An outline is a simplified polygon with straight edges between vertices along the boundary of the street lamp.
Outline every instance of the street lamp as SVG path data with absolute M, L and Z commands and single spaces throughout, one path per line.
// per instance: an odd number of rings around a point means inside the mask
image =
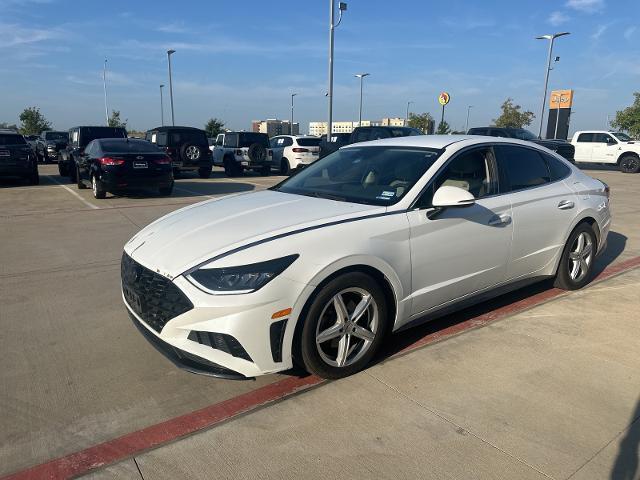
M 173 97 L 172 82 L 171 58 L 171 55 L 175 53 L 175 50 L 167 50 L 168 64 L 169 81 L 170 95 L 171 115 L 172 121 L 172 126 L 175 126 L 174 109 Z
M 347 10 L 347 2 L 339 2 L 339 17 L 338 22 L 334 24 L 335 20 L 334 10 L 335 0 L 330 0 L 330 6 L 329 37 L 329 85 L 327 94 L 328 100 L 328 113 L 327 136 L 327 141 L 331 141 L 332 130 L 333 90 L 333 68 L 334 46 L 334 29 L 339 26 L 342 19 L 343 12 Z
M 361 73 L 354 75 L 354 76 L 360 79 L 360 94 L 359 115 L 359 125 L 357 126 L 363 126 L 361 125 L 362 119 L 362 113 L 363 91 L 363 78 L 370 75 L 370 73 Z
M 297 96 L 297 93 L 292 93 L 291 96 L 291 117 L 290 130 L 290 134 L 293 135 L 294 113 L 294 97 Z
M 468 129 L 469 121 L 470 109 L 473 108 L 473 105 L 469 105 L 467 108 L 467 113 L 465 127 L 465 134 L 467 133 Z
M 549 44 L 548 57 L 547 65 L 545 73 L 545 82 L 543 98 L 540 117 L 539 138 L 542 138 L 542 134 L 544 113 L 547 93 L 549 74 L 551 67 L 551 63 L 553 47 L 555 39 L 562 36 L 569 35 L 571 32 L 559 32 L 561 33 L 548 34 L 536 37 L 536 39 L 545 40 L 549 40 Z
M 163 90 L 164 84 L 160 84 L 160 100 L 161 120 L 161 126 L 164 126 L 164 120 L 163 101 Z
M 407 104 L 405 126 L 408 126 L 409 116 L 409 110 L 410 104 L 415 103 L 412 101 L 408 101 Z
M 104 61 L 103 72 L 103 76 L 104 98 L 104 102 L 105 110 L 106 124 L 108 127 L 109 123 L 109 117 L 107 99 L 106 75 L 107 61 L 106 57 Z

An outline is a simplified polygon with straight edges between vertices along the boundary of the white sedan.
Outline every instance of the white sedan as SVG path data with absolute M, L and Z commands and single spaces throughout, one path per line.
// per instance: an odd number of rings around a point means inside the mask
M 126 244 L 122 260 L 122 294 L 131 318 L 145 336 L 175 364 L 190 371 L 228 378 L 244 378 L 290 369 L 295 363 L 324 378 L 339 378 L 361 370 L 368 364 L 389 333 L 544 278 L 555 278 L 555 285 L 564 289 L 581 289 L 592 277 L 595 256 L 603 250 L 611 222 L 608 186 L 586 175 L 553 152 L 525 141 L 477 136 L 416 136 L 381 140 L 344 147 L 269 190 L 234 195 L 193 205 L 172 213 L 147 226 Z

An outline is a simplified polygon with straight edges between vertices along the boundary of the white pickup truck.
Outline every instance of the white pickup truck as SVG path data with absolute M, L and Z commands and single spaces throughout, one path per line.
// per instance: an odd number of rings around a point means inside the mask
M 625 173 L 637 173 L 640 169 L 640 142 L 633 141 L 629 136 L 621 132 L 613 132 L 594 130 L 588 131 L 577 131 L 573 136 L 571 142 L 575 149 L 574 159 L 576 163 L 589 163 L 612 164 L 618 165 L 619 169 Z

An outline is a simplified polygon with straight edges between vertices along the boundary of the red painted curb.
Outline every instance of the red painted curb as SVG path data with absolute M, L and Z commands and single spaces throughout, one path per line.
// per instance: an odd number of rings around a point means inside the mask
M 71 478 L 122 460 L 187 435 L 216 425 L 236 416 L 253 410 L 258 407 L 307 389 L 324 381 L 314 375 L 303 378 L 290 377 L 205 408 L 165 421 L 88 448 L 0 478 L 0 480 L 26 480 L 45 479 L 54 480 Z M 565 293 L 562 289 L 551 289 L 510 304 L 425 336 L 399 352 L 404 353 L 441 340 L 469 329 L 486 325 L 492 322 L 527 309 Z M 634 257 L 607 268 L 592 281 L 597 282 L 640 266 L 640 257 Z

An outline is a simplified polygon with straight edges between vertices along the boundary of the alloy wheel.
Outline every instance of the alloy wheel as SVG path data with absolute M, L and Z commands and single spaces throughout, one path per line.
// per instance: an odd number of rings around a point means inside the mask
M 185 152 L 186 155 L 189 160 L 197 160 L 200 156 L 200 151 L 198 147 L 192 145 L 186 148 Z
M 316 328 L 316 346 L 319 354 L 323 361 L 334 367 L 346 367 L 353 364 L 365 355 L 370 348 L 375 338 L 379 325 L 379 317 L 378 306 L 371 293 L 361 288 L 352 287 L 339 292 L 330 299 L 324 307 Z
M 584 232 L 582 232 L 575 240 L 568 257 L 568 263 L 569 275 L 572 281 L 577 282 L 582 281 L 589 271 L 590 266 L 593 259 L 593 242 L 591 236 Z
M 623 157 L 621 164 L 622 170 L 626 172 L 633 172 L 637 171 L 640 163 L 639 159 L 633 156 L 628 156 L 624 158 Z

